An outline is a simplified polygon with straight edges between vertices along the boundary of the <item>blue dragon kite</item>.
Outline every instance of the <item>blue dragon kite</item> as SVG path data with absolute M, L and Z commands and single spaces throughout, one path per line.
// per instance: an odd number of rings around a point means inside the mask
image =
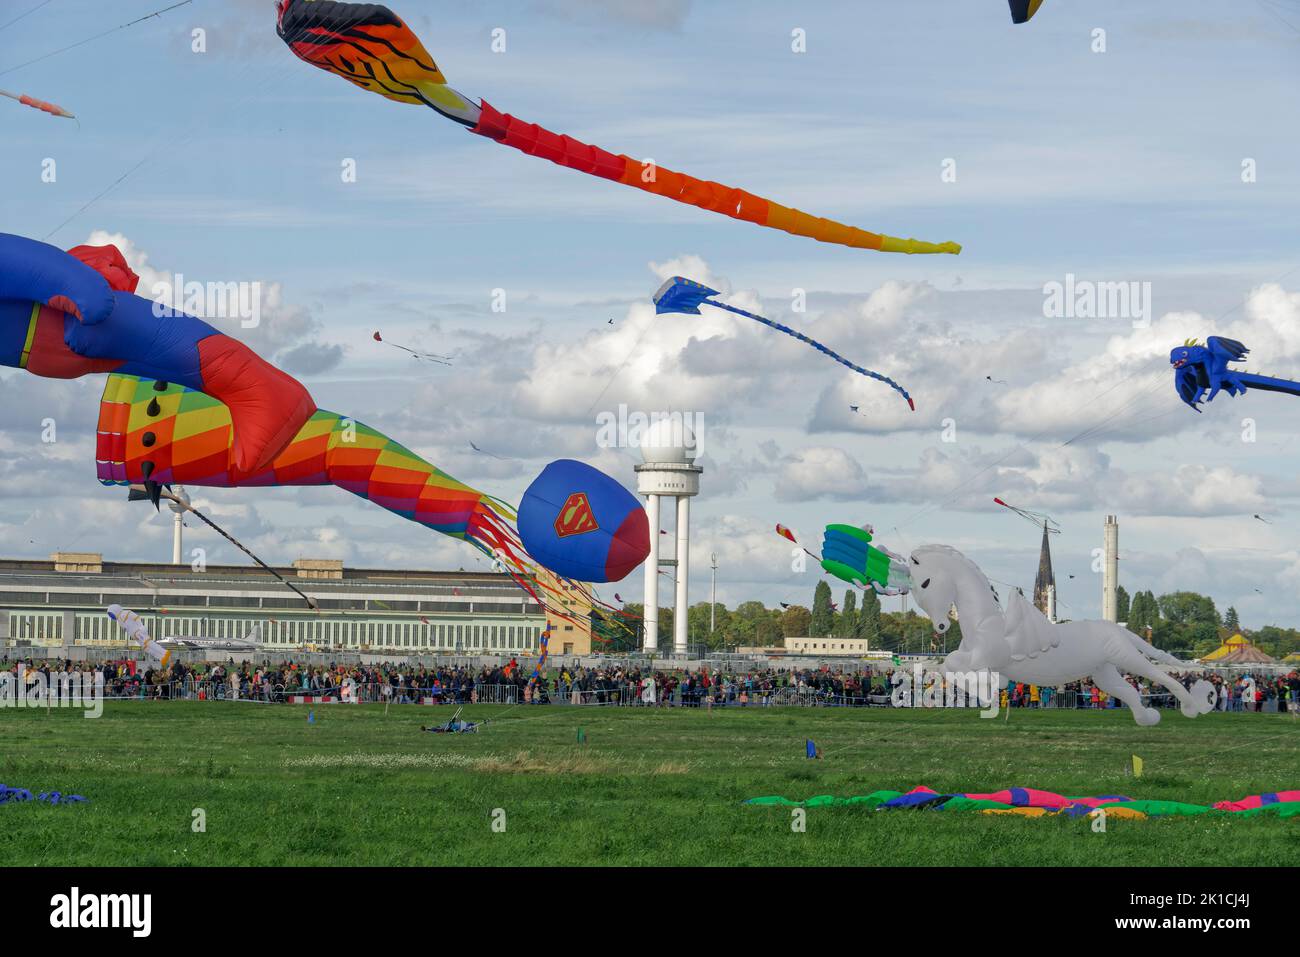
M 1197 412 L 1202 411 L 1197 407 L 1202 401 L 1209 402 L 1223 389 L 1231 396 L 1245 393 L 1250 388 L 1300 396 L 1300 382 L 1255 374 L 1228 368 L 1228 362 L 1243 361 L 1250 350 L 1240 341 L 1210 335 L 1203 347 L 1194 339 L 1187 340 L 1183 346 L 1171 350 L 1170 362 L 1175 371 L 1175 385 L 1181 399 Z

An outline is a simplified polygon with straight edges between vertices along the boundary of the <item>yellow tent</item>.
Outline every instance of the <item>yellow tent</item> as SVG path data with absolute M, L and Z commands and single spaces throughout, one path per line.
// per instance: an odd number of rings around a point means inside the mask
M 1268 663 L 1276 660 L 1256 647 L 1238 632 L 1225 641 L 1219 648 L 1201 657 L 1201 662 L 1242 663 Z

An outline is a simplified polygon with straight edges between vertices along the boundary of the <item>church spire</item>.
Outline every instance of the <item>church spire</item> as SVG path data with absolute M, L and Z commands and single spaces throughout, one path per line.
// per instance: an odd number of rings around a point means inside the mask
M 1038 569 L 1034 585 L 1033 604 L 1050 619 L 1055 620 L 1055 580 L 1051 560 L 1048 527 L 1044 523 L 1042 542 Z

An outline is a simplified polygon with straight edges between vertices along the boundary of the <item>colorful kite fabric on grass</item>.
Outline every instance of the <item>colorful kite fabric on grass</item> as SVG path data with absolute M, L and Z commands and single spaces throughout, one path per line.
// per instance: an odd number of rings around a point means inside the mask
M 874 807 L 886 801 L 901 796 L 899 791 L 878 791 L 868 795 L 843 798 L 827 795 L 814 796 L 803 801 L 796 801 L 779 796 L 760 797 L 750 799 L 743 803 L 761 806 L 810 807 L 856 805 L 866 805 Z
M 844 798 L 828 795 L 815 796 L 804 801 L 796 801 L 777 796 L 751 798 L 744 803 L 759 806 L 814 807 L 860 805 L 879 810 L 915 809 L 965 811 L 1033 817 L 1059 813 L 1068 816 L 1091 815 L 1102 809 L 1109 816 L 1137 819 L 1208 814 L 1243 816 L 1270 815 L 1289 818 L 1300 814 L 1300 790 L 1281 791 L 1249 796 L 1236 801 L 1221 801 L 1209 806 L 1164 800 L 1140 800 L 1118 795 L 1071 797 L 1032 788 L 1011 788 L 989 793 L 941 793 L 921 785 L 908 792 L 876 791 L 868 795 Z
M 1300 802 L 1300 790 L 1290 790 L 1249 796 L 1238 801 L 1227 801 L 1217 802 L 1214 806 L 1218 810 L 1237 811 L 1251 810 L 1281 803 L 1289 803 Z
M 42 792 L 35 796 L 29 789 L 10 787 L 0 783 L 0 804 L 24 802 L 34 800 L 51 804 L 84 803 L 87 799 L 79 795 L 65 795 L 58 791 L 50 792 Z

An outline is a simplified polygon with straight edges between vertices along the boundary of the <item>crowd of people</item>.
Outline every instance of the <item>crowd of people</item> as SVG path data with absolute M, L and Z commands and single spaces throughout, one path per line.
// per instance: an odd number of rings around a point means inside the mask
M 1300 672 L 1294 671 L 1286 675 L 1258 676 L 1247 673 L 1225 675 L 1214 672 L 1178 673 L 1173 676 L 1188 690 L 1197 680 L 1208 680 L 1215 688 L 1216 711 L 1270 711 L 1287 712 L 1300 707 Z M 1078 707 L 1101 708 L 1120 706 L 1118 702 L 1089 682 L 1072 682 L 1058 690 L 1018 684 L 1004 692 L 1009 698 L 1002 703 L 1010 707 L 1050 706 L 1051 696 L 1062 690 L 1075 692 Z M 1129 682 L 1154 706 L 1174 707 L 1177 702 L 1171 693 L 1147 680 L 1128 677 Z
M 561 664 L 546 668 L 537 678 L 515 659 L 493 666 L 381 664 L 377 665 L 311 665 L 282 661 L 175 664 L 164 672 L 130 659 L 91 665 L 66 660 L 0 659 L 0 673 L 26 669 L 31 681 L 38 671 L 49 681 L 65 674 L 102 675 L 105 696 L 120 698 L 232 698 L 279 702 L 296 695 L 333 696 L 360 701 L 474 703 L 557 703 L 637 706 L 736 707 L 807 704 L 859 707 L 911 704 L 911 698 L 893 693 L 913 673 L 907 669 L 771 668 L 732 671 L 719 668 L 655 669 L 633 665 L 594 667 Z M 1186 688 L 1202 678 L 1215 685 L 1218 711 L 1300 711 L 1300 672 L 1283 675 L 1223 674 L 1209 671 L 1181 673 L 1175 676 Z M 999 691 L 1000 706 L 1011 708 L 1117 708 L 1120 703 L 1089 682 L 1079 680 L 1054 689 L 1010 681 Z M 1153 706 L 1175 706 L 1173 695 L 1143 679 L 1128 679 Z

